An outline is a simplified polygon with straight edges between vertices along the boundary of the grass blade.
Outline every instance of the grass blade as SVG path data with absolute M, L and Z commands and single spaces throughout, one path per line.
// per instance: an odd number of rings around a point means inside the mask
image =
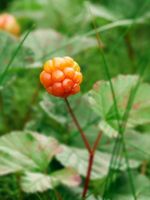
M 11 64 L 12 64 L 14 60 L 21 48 L 26 39 L 32 30 L 33 26 L 27 31 L 27 32 L 24 37 L 21 41 L 16 49 L 13 54 L 4 71 L 0 77 L 0 85 L 1 85 L 4 79 L 4 78 L 6 75 L 8 71 L 11 66 Z

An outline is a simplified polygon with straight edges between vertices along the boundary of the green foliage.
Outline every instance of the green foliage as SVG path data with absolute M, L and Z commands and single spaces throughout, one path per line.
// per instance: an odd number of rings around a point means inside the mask
M 96 152 L 87 199 L 92 200 L 102 199 L 104 192 L 109 199 L 120 200 L 135 200 L 131 186 L 132 180 L 138 200 L 148 200 L 150 196 L 149 190 L 150 186 L 150 141 L 150 93 L 149 42 L 149 2 L 141 0 L 93 0 L 88 2 L 83 0 L 14 0 L 5 2 L 1 8 L 14 14 L 17 18 L 21 26 L 22 34 L 20 38 L 16 38 L 5 32 L 0 31 L 0 80 L 3 75 L 3 80 L 0 84 L 0 189 L 0 199 L 5 200 L 43 200 L 50 199 L 58 200 L 60 195 L 63 200 L 81 199 L 81 195 L 86 174 L 88 160 L 88 156 L 80 136 L 69 115 L 63 100 L 48 95 L 41 86 L 39 80 L 39 74 L 44 62 L 54 56 L 73 56 L 80 65 L 84 76 L 84 80 L 81 86 L 81 94 L 69 98 L 72 107 L 92 146 L 99 131 L 102 130 L 103 134 L 100 145 Z M 126 125 L 126 129 L 121 141 L 117 123 L 117 115 L 114 100 L 110 86 L 110 77 L 112 82 L 116 100 L 120 121 L 126 112 L 129 98 L 140 80 Z M 107 63 L 109 72 L 111 77 L 106 76 L 105 65 L 97 47 L 96 32 L 100 33 L 100 48 L 103 52 Z M 79 173 L 83 181 L 79 187 L 70 188 L 70 186 L 77 186 L 80 182 L 80 178 Z M 122 148 L 123 140 L 126 146 L 126 152 Z M 29 30 L 34 23 L 34 30 Z M 114 151 L 114 144 L 117 140 L 117 144 Z M 146 67 L 144 75 L 141 71 Z M 131 179 L 129 179 L 129 171 L 131 171 Z M 30 33 L 26 36 L 27 29 Z M 119 140 L 115 139 L 119 136 Z M 106 189 L 107 180 L 108 184 Z
M 85 169 L 87 169 L 88 165 L 88 153 L 86 150 L 75 148 L 70 148 L 66 146 L 62 146 L 63 151 L 55 157 L 65 166 L 71 166 L 75 168 L 78 172 L 80 174 L 84 176 L 86 176 L 86 172 Z M 91 177 L 92 180 L 105 178 L 108 172 L 108 169 L 111 156 L 110 154 L 103 152 L 99 152 L 97 151 L 95 155 L 95 161 L 93 165 L 93 168 L 92 172 Z M 123 159 L 119 167 L 117 165 L 112 167 L 116 170 L 126 170 L 126 167 L 124 159 Z M 138 162 L 131 160 L 130 165 L 130 167 L 136 168 L 139 164 Z
M 12 56 L 17 48 L 19 43 L 18 39 L 8 34 L 1 31 L 0 34 L 0 44 L 1 42 L 0 51 L 1 52 L 0 59 L 0 69 L 1 67 L 0 76 L 1 76 L 12 57 Z M 33 52 L 28 48 L 24 46 L 25 47 L 21 48 L 17 56 L 17 59 L 16 57 L 11 65 L 11 68 L 23 67 L 22 68 L 26 67 L 26 65 L 29 65 L 32 61 L 33 63 Z
M 31 193 L 36 192 L 40 192 L 44 191 L 48 189 L 52 189 L 61 183 L 68 186 L 77 186 L 80 182 L 80 178 L 76 172 L 71 168 L 62 169 L 58 171 L 47 174 L 46 172 L 48 169 L 49 164 L 54 156 L 62 150 L 58 143 L 54 138 L 44 136 L 37 133 L 25 132 L 13 132 L 1 137 L 0 142 L 0 175 L 6 175 L 10 173 L 14 173 L 17 172 L 21 173 L 20 181 L 21 187 L 23 191 Z
M 103 131 L 104 132 L 110 136 L 116 136 L 118 127 L 117 126 L 117 116 L 114 103 L 113 98 L 109 84 L 107 81 L 101 81 L 96 83 L 93 90 L 89 92 L 89 101 L 95 111 L 100 115 L 102 122 L 103 123 L 100 122 L 99 126 Z M 139 87 L 134 101 L 130 113 L 127 124 L 126 123 L 127 128 L 132 128 L 138 125 L 142 125 L 146 123 L 149 123 L 149 111 L 150 107 L 149 103 L 149 97 L 150 85 L 145 83 L 142 83 Z M 129 75 L 127 76 L 119 76 L 116 78 L 112 80 L 113 85 L 117 103 L 117 105 L 119 113 L 120 120 L 123 116 L 125 112 L 129 98 L 130 94 L 133 90 L 137 84 L 138 78 L 137 76 L 133 76 Z
M 134 176 L 134 181 L 136 188 L 136 190 L 137 198 L 141 200 L 148 200 L 149 198 L 150 193 L 149 192 L 150 181 L 147 177 L 143 175 L 139 175 L 135 173 Z M 117 196 L 115 193 L 114 195 L 113 189 L 115 190 L 116 189 L 114 185 L 114 187 L 112 190 L 112 196 L 116 195 L 115 196 L 115 199 L 120 200 L 133 199 L 132 196 L 130 188 L 130 185 L 126 174 L 124 174 L 123 179 L 118 179 L 118 186 L 120 187 L 117 187 L 118 192 Z

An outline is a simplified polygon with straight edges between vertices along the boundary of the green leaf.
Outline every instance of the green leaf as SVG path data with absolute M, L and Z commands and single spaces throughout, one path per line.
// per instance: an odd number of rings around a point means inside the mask
M 44 99 L 40 102 L 40 105 L 43 110 L 48 116 L 50 119 L 50 121 L 53 121 L 53 125 L 56 124 L 58 126 L 64 126 L 66 123 L 66 118 L 62 115 L 58 114 L 57 107 L 58 106 L 55 100 L 55 104 L 50 98 L 47 98 L 50 96 L 46 95 L 42 98 Z
M 135 186 L 137 199 L 142 200 L 148 200 L 149 198 L 150 193 L 149 191 L 150 185 L 150 181 L 146 176 L 139 174 L 135 173 L 134 176 L 134 184 Z M 132 200 L 134 199 L 131 192 L 130 183 L 126 174 L 123 178 L 122 176 L 122 181 L 121 179 L 119 183 L 118 181 L 117 190 L 117 194 L 116 192 L 114 193 L 113 191 L 113 196 L 112 194 L 113 199 L 118 200 Z
M 19 131 L 21 132 L 13 132 L 4 136 L 3 135 L 0 139 L 0 175 L 3 175 L 19 171 L 30 170 L 38 170 L 42 171 L 46 169 L 49 163 L 53 157 L 59 150 L 59 146 L 57 142 L 54 138 L 48 137 L 45 136 L 40 134 L 26 131 L 27 132 L 23 132 Z
M 109 83 L 108 81 L 101 81 L 97 83 L 96 83 L 94 87 L 88 94 L 89 101 L 92 107 L 96 113 L 100 116 L 102 121 L 101 121 L 99 125 L 100 129 L 104 131 L 107 135 L 112 137 L 117 135 L 117 131 L 118 129 L 115 108 L 114 103 Z M 150 85 L 145 83 L 142 83 L 139 87 L 138 91 L 137 91 L 136 95 L 132 108 L 130 112 L 129 118 L 127 122 L 127 127 L 130 128 L 150 122 L 150 118 L 148 117 L 150 112 L 150 100 L 149 102 L 150 94 Z M 138 76 L 126 75 L 128 76 L 122 75 L 121 75 L 111 80 L 113 81 L 112 82 L 114 89 L 115 94 L 120 118 L 122 118 L 125 112 L 128 100 L 131 92 L 135 86 L 138 80 Z
M 81 182 L 80 176 L 78 175 L 76 171 L 71 168 L 66 168 L 53 173 L 50 175 L 46 175 L 41 173 L 37 173 L 27 172 L 21 177 L 21 186 L 24 192 L 32 193 L 37 192 L 42 192 L 48 189 L 52 189 L 58 185 L 61 184 L 71 187 L 73 187 L 78 186 Z
M 59 162 L 61 162 L 61 164 L 67 167 L 68 166 L 70 166 L 77 170 L 80 175 L 85 176 L 86 176 L 88 165 L 89 156 L 87 151 L 82 149 L 71 147 L 67 147 L 69 146 L 62 145 L 62 149 L 61 153 L 57 154 L 56 157 Z M 93 167 L 91 175 L 91 179 L 93 180 L 102 178 L 106 176 L 108 171 L 110 159 L 111 159 L 111 155 L 110 154 L 98 151 L 96 151 Z M 123 159 L 121 159 L 121 164 L 120 162 L 119 170 L 126 170 L 125 160 Z M 135 167 L 139 166 L 139 163 L 133 160 L 128 161 L 130 162 L 130 167 L 136 168 Z M 113 168 L 117 170 L 118 168 L 118 166 L 112 166 Z
M 67 168 L 60 170 L 51 174 L 51 179 L 52 177 L 53 184 L 60 184 L 60 183 L 65 185 L 68 186 L 73 187 L 77 186 L 81 183 L 81 179 L 77 172 L 78 171 L 76 171 L 72 168 L 67 167 Z
M 50 180 L 50 176 L 40 173 L 26 172 L 21 178 L 21 187 L 23 191 L 28 193 L 41 192 L 45 191 L 49 189 L 52 189 L 53 188 L 51 178 Z
M 131 130 L 127 132 L 125 136 L 126 146 L 127 144 L 129 151 L 128 149 L 128 153 L 130 156 L 132 158 L 143 161 L 144 160 L 149 160 L 150 156 L 150 151 L 149 153 L 150 145 L 150 134 L 148 133 L 140 133 L 135 131 L 131 131 Z
M 59 47 L 60 44 L 62 44 L 65 38 L 64 36 L 52 29 L 38 29 L 34 31 L 33 31 L 26 40 L 25 43 L 25 45 L 32 49 L 35 54 L 35 55 L 37 59 L 41 59 L 44 55 L 46 55 L 53 50 Z
M 114 129 L 110 124 L 109 126 L 109 122 L 108 124 L 105 120 L 101 120 L 99 124 L 98 125 L 99 128 L 102 132 L 107 134 L 107 136 L 112 137 L 116 137 L 118 135 L 118 131 Z
M 53 157 L 55 155 L 61 151 L 60 147 L 57 141 L 53 138 L 42 135 L 37 133 L 29 132 L 13 132 L 0 138 L 0 175 L 5 175 L 10 173 L 21 172 L 21 176 L 20 178 L 23 191 L 31 193 L 36 192 L 40 192 L 44 191 L 48 189 L 52 189 L 58 185 L 63 184 L 72 187 L 78 186 L 80 184 L 81 180 L 79 176 L 75 170 L 71 168 L 67 168 L 51 173 L 50 175 L 45 173 L 47 170 L 49 163 Z
M 40 60 L 44 58 L 45 59 L 47 59 L 51 57 L 52 56 L 56 56 L 60 55 L 62 56 L 69 55 L 73 55 L 78 54 L 83 51 L 90 48 L 95 47 L 96 47 L 97 43 L 95 38 L 83 36 L 77 36 L 70 38 L 67 37 L 56 31 L 52 29 L 38 29 L 34 31 L 33 31 L 26 40 L 25 43 L 25 45 L 32 49 L 35 54 L 36 58 Z M 78 42 L 76 41 L 79 40 Z
M 150 111 L 150 84 L 146 83 L 141 83 L 137 92 L 135 100 L 133 104 L 132 110 L 130 114 L 129 122 L 128 124 L 132 127 L 138 125 L 143 125 L 149 123 L 150 121 L 149 115 Z

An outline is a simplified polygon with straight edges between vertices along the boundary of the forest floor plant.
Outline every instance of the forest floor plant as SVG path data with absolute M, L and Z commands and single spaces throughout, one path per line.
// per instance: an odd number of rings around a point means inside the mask
M 44 65 L 44 70 L 41 72 L 40 76 L 40 80 L 41 82 L 44 86 L 49 94 L 54 95 L 54 96 L 63 98 L 66 104 L 73 121 L 79 132 L 83 141 L 85 148 L 86 148 L 89 155 L 87 174 L 85 180 L 84 187 L 82 195 L 82 198 L 85 199 L 87 194 L 93 165 L 95 153 L 100 141 L 102 133 L 101 130 L 97 137 L 92 148 L 91 146 L 86 135 L 83 131 L 77 118 L 75 115 L 67 98 L 68 96 L 73 95 L 79 92 L 80 90 L 80 85 L 82 81 L 82 74 L 81 74 L 79 65 L 71 58 L 69 57 L 60 58 L 56 57 L 51 60 L 47 61 Z
M 44 86 L 49 94 L 53 95 L 57 97 L 61 97 L 65 102 L 69 113 L 77 129 L 80 134 L 84 144 L 85 148 L 88 153 L 88 165 L 82 195 L 82 200 L 86 199 L 89 187 L 90 179 L 95 156 L 97 150 L 102 136 L 102 131 L 99 132 L 95 140 L 93 145 L 91 145 L 86 134 L 84 132 L 72 108 L 68 99 L 68 96 L 76 94 L 80 91 L 80 85 L 82 81 L 82 74 L 79 66 L 72 58 L 68 57 L 62 58 L 55 58 L 45 63 L 44 68 L 40 76 L 41 82 Z M 130 112 L 132 108 L 135 97 L 138 90 L 149 60 L 149 59 L 142 63 L 141 62 L 142 59 L 145 60 L 145 58 L 141 59 L 137 65 L 141 65 L 139 74 L 140 74 L 139 78 L 137 82 L 130 92 L 130 93 L 123 116 L 120 117 L 115 93 L 113 84 L 111 80 L 111 76 L 109 70 L 109 66 L 106 59 L 103 51 L 101 48 L 102 41 L 99 35 L 99 32 L 119 26 L 123 26 L 121 24 L 114 22 L 99 28 L 98 29 L 94 19 L 93 22 L 94 30 L 93 30 L 84 35 L 88 36 L 96 34 L 97 39 L 100 52 L 105 69 L 105 73 L 109 83 L 113 99 L 118 126 L 118 136 L 114 139 L 115 143 L 113 148 L 108 171 L 104 186 L 103 199 L 107 199 L 110 187 L 113 181 L 113 178 L 118 172 L 114 170 L 113 166 L 117 166 L 118 169 L 121 164 L 121 160 L 125 158 L 125 162 L 126 164 L 129 181 L 131 187 L 133 199 L 137 200 L 136 190 L 129 163 L 127 148 L 125 143 L 124 134 L 128 120 Z M 114 51 L 121 40 L 124 38 L 127 46 L 128 55 L 132 61 L 134 56 L 134 69 L 136 69 L 135 57 L 135 53 L 132 48 L 131 41 L 128 34 L 129 29 L 130 29 L 138 22 L 136 13 L 136 16 L 132 21 L 128 20 L 121 20 L 128 23 L 127 28 L 120 37 L 113 47 L 112 51 Z M 7 73 L 10 68 L 12 63 L 20 50 L 24 42 L 32 30 L 30 28 L 29 30 L 19 44 L 11 58 L 0 77 L 0 86 L 1 86 Z M 78 36 L 61 46 L 57 48 L 44 57 L 49 57 L 49 55 L 63 48 L 69 44 L 79 40 L 82 36 Z M 61 195 L 56 191 L 54 191 L 56 196 L 58 200 L 62 199 Z M 24 122 L 28 121 L 28 111 L 27 113 L 27 121 L 25 117 Z M 146 4 L 138 11 L 138 15 L 140 12 Z M 34 104 L 34 98 L 33 101 Z

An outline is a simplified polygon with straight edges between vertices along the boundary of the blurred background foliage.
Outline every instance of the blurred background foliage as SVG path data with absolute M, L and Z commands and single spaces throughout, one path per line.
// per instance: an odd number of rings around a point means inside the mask
M 10 67 L 0 87 L 0 136 L 15 130 L 24 131 L 28 130 L 38 132 L 48 136 L 50 135 L 56 138 L 62 143 L 79 148 L 83 148 L 83 144 L 70 118 L 67 113 L 63 100 L 51 97 L 44 90 L 40 84 L 39 79 L 39 75 L 44 61 L 55 56 L 61 56 L 68 55 L 73 57 L 80 64 L 84 77 L 81 94 L 70 98 L 71 104 L 91 142 L 93 142 L 99 129 L 98 125 L 102 117 L 97 113 L 92 111 L 93 106 L 90 107 L 88 100 L 87 93 L 98 80 L 107 80 L 103 59 L 100 54 L 96 38 L 96 31 L 93 25 L 93 17 L 97 26 L 97 30 L 100 34 L 101 42 L 101 47 L 103 50 L 108 64 L 111 77 L 114 77 L 120 74 L 140 75 L 142 68 L 146 65 L 148 66 L 142 78 L 146 83 L 150 83 L 149 49 L 150 23 L 150 0 L 93 0 L 89 1 L 79 0 L 0 0 L 0 12 L 7 12 L 13 14 L 17 19 L 21 27 L 21 35 L 19 39 L 7 33 L 0 31 L 0 76 L 3 74 L 16 48 L 28 29 L 34 24 L 34 27 L 21 48 Z M 134 179 L 139 200 L 148 200 L 150 196 L 149 192 L 147 188 L 150 188 L 150 158 L 149 154 L 150 140 L 150 122 L 138 124 L 126 134 L 126 141 L 130 150 L 129 157 L 138 161 L 140 160 L 140 164 L 133 167 Z M 41 194 L 30 195 L 20 194 L 18 187 L 17 179 L 15 175 L 0 177 L 0 199 L 7 200 L 20 199 L 47 199 L 49 195 L 55 196 L 52 191 Z M 109 189 L 109 196 L 116 200 L 132 200 L 131 192 L 129 186 L 126 170 L 122 171 L 119 169 Z M 103 192 L 106 175 L 105 172 L 100 178 L 91 182 L 90 191 L 94 196 L 90 196 L 89 200 L 99 199 Z M 105 161 L 108 164 L 110 160 L 108 158 L 111 154 L 113 141 L 106 135 L 104 135 L 101 143 L 100 152 L 109 154 Z M 57 189 L 64 195 L 64 199 L 74 199 L 79 197 L 73 197 L 75 191 L 71 192 L 63 186 Z M 147 107 L 147 119 L 150 115 L 149 103 Z M 102 162 L 100 157 L 99 164 Z M 133 134 L 128 134 L 133 131 Z

